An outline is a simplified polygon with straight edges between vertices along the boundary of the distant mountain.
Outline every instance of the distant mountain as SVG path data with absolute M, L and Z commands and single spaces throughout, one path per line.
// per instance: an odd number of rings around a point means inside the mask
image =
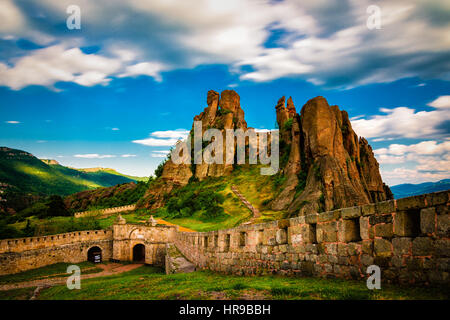
M 120 173 L 115 170 L 110 168 L 96 167 L 94 168 L 85 168 L 77 169 L 73 168 L 73 169 L 84 172 L 103 172 L 107 173 L 121 176 L 126 177 L 133 180 L 138 181 L 148 182 L 149 177 L 142 177 L 127 175 Z
M 136 179 L 124 176 L 114 171 L 114 173 L 101 170 L 91 172 L 70 168 L 60 165 L 57 161 L 48 159 L 40 160 L 30 153 L 20 150 L 13 149 L 5 147 L 0 147 L 0 211 L 6 211 L 6 208 L 21 209 L 21 202 L 26 202 L 25 199 L 30 197 L 43 196 L 54 194 L 63 196 L 82 191 L 99 187 L 108 187 L 123 183 L 136 182 Z
M 417 195 L 440 191 L 449 190 L 450 188 L 450 179 L 446 179 L 435 182 L 429 182 L 418 184 L 402 184 L 390 187 L 396 199 L 401 198 Z

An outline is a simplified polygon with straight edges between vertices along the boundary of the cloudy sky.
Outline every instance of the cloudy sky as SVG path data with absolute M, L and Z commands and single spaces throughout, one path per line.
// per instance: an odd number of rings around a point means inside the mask
M 191 127 L 193 116 L 201 112 L 206 105 L 206 92 L 211 89 L 218 91 L 232 88 L 239 93 L 248 124 L 259 129 L 273 129 L 275 121 L 274 105 L 282 95 L 292 96 L 298 111 L 307 100 L 320 94 L 349 112 L 355 131 L 369 140 L 380 163 L 383 179 L 391 185 L 407 182 L 415 183 L 450 178 L 450 2 L 429 0 L 406 1 L 324 0 L 307 1 L 193 0 L 178 1 L 170 0 L 1 0 L 0 5 L 0 145 L 26 150 L 40 157 L 56 159 L 63 164 L 78 167 L 109 166 L 125 173 L 143 176 L 151 174 L 173 143 Z M 81 29 L 68 29 L 67 20 L 72 13 L 70 5 L 76 5 L 80 10 Z M 381 28 L 373 27 L 378 20 Z

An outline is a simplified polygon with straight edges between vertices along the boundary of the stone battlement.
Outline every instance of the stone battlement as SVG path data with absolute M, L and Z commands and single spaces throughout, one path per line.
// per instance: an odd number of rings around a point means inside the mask
M 210 232 L 177 233 L 175 239 L 176 246 L 189 260 L 201 268 L 232 274 L 278 274 L 361 279 L 367 276 L 366 271 L 368 266 L 374 264 L 381 268 L 383 281 L 406 283 L 442 284 L 449 282 L 450 262 L 449 216 L 448 209 L 450 191 L 440 192 L 320 213 L 253 225 L 242 225 L 235 228 Z
M 111 230 L 83 231 L 51 236 L 0 240 L 0 274 L 17 272 L 43 265 L 32 262 L 45 258 L 45 264 L 74 260 L 83 261 L 87 259 L 86 251 L 96 244 L 105 251 L 104 257 L 116 260 L 129 261 L 134 259 L 138 245 L 142 245 L 146 263 L 164 265 L 167 243 L 175 245 L 181 254 L 198 268 L 239 275 L 272 274 L 362 279 L 367 277 L 367 266 L 375 264 L 381 268 L 382 281 L 421 284 L 448 284 L 450 280 L 450 219 L 449 212 L 450 190 L 343 209 L 257 224 L 242 225 L 234 228 L 208 232 L 180 232 L 176 226 L 155 226 L 132 224 L 115 224 Z M 52 259 L 56 252 L 69 247 L 73 250 Z
M 135 204 L 130 204 L 132 205 L 129 205 L 118 207 L 109 208 L 96 210 L 86 211 L 74 213 L 74 218 L 78 218 L 90 215 L 105 217 L 109 216 L 113 214 L 123 212 L 135 210 L 136 206 Z

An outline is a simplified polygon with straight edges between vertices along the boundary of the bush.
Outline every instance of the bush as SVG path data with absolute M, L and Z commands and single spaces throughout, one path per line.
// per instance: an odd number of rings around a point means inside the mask
M 175 192 L 173 196 L 168 201 L 166 205 L 167 212 L 170 217 L 175 218 L 189 217 L 200 211 L 201 215 L 201 218 L 208 219 L 214 219 L 224 214 L 224 210 L 220 205 L 225 201 L 225 197 L 221 194 L 211 190 L 205 190 L 201 191 L 197 190 L 192 190 L 192 186 L 189 185 Z

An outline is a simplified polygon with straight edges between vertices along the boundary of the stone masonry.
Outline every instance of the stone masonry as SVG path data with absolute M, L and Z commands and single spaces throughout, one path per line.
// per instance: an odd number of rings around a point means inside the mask
M 366 272 L 368 266 L 374 264 L 380 266 L 382 282 L 409 284 L 449 285 L 450 281 L 450 231 L 449 204 L 450 190 L 440 192 L 325 212 L 259 224 L 242 225 L 235 228 L 209 232 L 180 232 L 177 227 L 126 224 L 122 221 L 114 225 L 111 230 L 85 231 L 42 237 L 0 240 L 0 275 L 18 272 L 58 262 L 78 262 L 87 260 L 87 250 L 93 246 L 99 246 L 102 250 L 104 259 L 127 261 L 133 260 L 133 248 L 138 244 L 145 245 L 145 263 L 164 266 L 167 248 L 176 247 L 181 255 L 194 264 L 197 269 L 207 269 L 228 274 L 247 275 L 272 274 L 354 279 L 362 279 L 368 276 Z

